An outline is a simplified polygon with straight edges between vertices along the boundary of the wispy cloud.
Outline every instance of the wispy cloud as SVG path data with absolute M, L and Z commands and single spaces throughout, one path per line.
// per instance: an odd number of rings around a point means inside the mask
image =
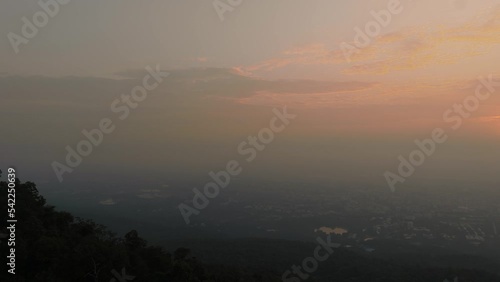
M 337 65 L 341 73 L 349 75 L 368 74 L 380 75 L 402 70 L 413 70 L 431 66 L 453 64 L 471 57 L 475 57 L 489 53 L 494 46 L 500 44 L 500 5 L 493 9 L 467 22 L 457 26 L 444 25 L 436 26 L 423 26 L 406 28 L 379 36 L 367 47 L 351 55 L 351 65 L 346 61 L 343 51 L 336 47 L 330 47 L 326 44 L 319 42 L 292 48 L 283 52 L 279 56 L 248 66 L 238 68 L 249 73 L 270 71 L 294 65 Z
M 453 64 L 471 57 L 475 57 L 489 53 L 494 46 L 500 44 L 500 5 L 484 17 L 476 18 L 470 22 L 455 27 L 439 26 L 433 27 L 427 26 L 402 30 L 397 32 L 379 37 L 367 50 L 362 50 L 360 54 L 366 52 L 363 58 L 356 58 L 356 54 L 352 55 L 358 64 L 343 71 L 347 74 L 384 74 L 401 70 L 411 70 L 431 66 Z

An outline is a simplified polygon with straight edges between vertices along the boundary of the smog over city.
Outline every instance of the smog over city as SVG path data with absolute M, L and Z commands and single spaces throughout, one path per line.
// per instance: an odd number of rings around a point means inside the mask
M 39 0 L 0 2 L 0 130 L 0 174 L 1 206 L 0 252 L 3 259 L 0 281 L 64 282 L 68 281 L 291 282 L 373 281 L 464 282 L 500 281 L 500 13 L 500 0 L 311 0 L 265 1 L 231 0 L 182 1 L 166 0 Z

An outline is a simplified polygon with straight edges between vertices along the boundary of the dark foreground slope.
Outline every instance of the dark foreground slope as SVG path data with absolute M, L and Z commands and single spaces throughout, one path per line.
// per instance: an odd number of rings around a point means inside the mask
M 456 264 L 455 260 L 464 258 L 460 256 L 448 257 L 446 267 L 442 263 L 438 264 L 433 261 L 425 262 L 420 257 L 413 259 L 407 257 L 404 261 L 400 258 L 385 256 L 384 260 L 372 254 L 363 253 L 340 247 L 335 249 L 333 253 L 323 262 L 318 262 L 317 270 L 311 273 L 307 281 L 322 281 L 326 282 L 343 281 L 432 281 L 440 282 L 448 281 L 500 281 L 500 277 L 483 270 L 470 267 L 464 267 L 462 262 Z M 314 257 L 314 251 L 320 245 L 314 242 L 304 242 L 268 239 L 260 239 L 251 238 L 247 239 L 222 240 L 216 239 L 194 239 L 162 242 L 162 246 L 169 248 L 176 246 L 184 246 L 192 250 L 199 259 L 207 263 L 223 265 L 230 265 L 254 271 L 260 271 L 264 270 L 268 273 L 278 273 L 282 274 L 287 270 L 291 271 L 293 265 L 302 266 L 305 259 Z M 289 275 L 285 282 L 297 282 L 302 280 L 292 279 L 298 275 Z M 325 236 L 324 241 L 328 241 Z
M 315 244 L 310 243 L 260 239 L 236 240 L 215 240 L 171 242 L 166 244 L 169 250 L 176 250 L 171 253 L 159 246 L 151 246 L 133 230 L 127 233 L 123 238 L 117 237 L 104 227 L 91 221 L 73 217 L 70 213 L 55 211 L 53 207 L 46 205 L 45 199 L 39 194 L 34 183 L 16 181 L 16 237 L 15 256 L 16 264 L 15 275 L 7 273 L 7 256 L 10 252 L 5 236 L 8 232 L 5 225 L 0 231 L 1 240 L 0 251 L 2 258 L 0 281 L 60 282 L 75 281 L 144 281 L 148 282 L 163 281 L 216 281 L 220 282 L 247 281 L 282 281 L 282 274 L 294 264 L 301 264 L 304 259 L 313 255 Z M 342 249 L 337 250 L 325 261 L 320 263 L 317 270 L 306 281 L 433 281 L 440 282 L 447 278 L 459 277 L 459 281 L 500 281 L 500 278 L 487 272 L 462 268 L 456 269 L 426 267 L 415 265 L 402 265 L 397 262 L 364 257 L 353 252 Z M 0 202 L 2 207 L 0 217 L 2 224 L 7 221 L 7 182 L 0 182 Z M 294 275 L 289 275 L 287 281 L 302 281 Z M 194 248 L 192 252 L 183 246 Z

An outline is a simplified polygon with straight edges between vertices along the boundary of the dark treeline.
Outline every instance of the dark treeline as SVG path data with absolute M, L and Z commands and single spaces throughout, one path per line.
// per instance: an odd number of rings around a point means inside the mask
M 148 282 L 163 281 L 175 282 L 206 281 L 223 282 L 282 281 L 281 276 L 287 265 L 269 257 L 272 252 L 280 253 L 281 249 L 286 249 L 283 245 L 294 246 L 290 243 L 274 244 L 264 250 L 242 251 L 241 256 L 261 254 L 267 265 L 266 269 L 232 264 L 229 255 L 227 263 L 208 264 L 194 257 L 189 249 L 180 247 L 169 253 L 163 247 L 151 246 L 133 229 L 122 238 L 117 236 L 105 227 L 88 220 L 77 218 L 67 212 L 57 211 L 39 194 L 35 184 L 31 182 L 21 183 L 16 179 L 16 197 L 15 208 L 18 221 L 16 228 L 15 263 L 15 275 L 8 273 L 5 267 L 1 267 L 0 281 L 58 282 L 99 281 L 144 281 Z M 458 281 L 500 281 L 497 276 L 480 271 L 418 268 L 418 266 L 402 266 L 392 262 L 368 259 L 344 250 L 340 250 L 341 259 L 332 259 L 333 264 L 325 264 L 322 270 L 306 281 L 431 281 L 440 282 L 451 273 L 461 274 L 465 277 L 470 276 L 471 280 L 462 278 Z M 0 217 L 2 224 L 8 220 L 7 190 L 7 182 L 1 181 L 0 186 L 0 204 L 2 211 Z M 6 244 L 8 233 L 6 226 L 0 229 L 2 265 L 7 265 L 10 247 Z M 223 245 L 215 245 L 213 253 L 222 252 Z M 306 252 L 296 257 L 305 257 L 311 254 Z M 299 282 L 298 277 L 288 281 Z M 232 243 L 228 242 L 226 247 L 230 247 Z M 259 241 L 254 241 L 256 247 Z
M 88 220 L 76 218 L 67 212 L 55 211 L 53 206 L 47 205 L 45 199 L 39 194 L 35 184 L 31 182 L 21 183 L 16 180 L 16 217 L 19 221 L 16 225 L 16 243 L 15 248 L 16 262 L 15 275 L 9 274 L 4 266 L 8 263 L 7 258 L 10 248 L 6 243 L 6 226 L 0 231 L 3 235 L 1 246 L 2 262 L 0 281 L 60 282 L 95 281 L 120 281 L 125 278 L 130 279 L 125 281 L 227 281 L 269 281 L 275 277 L 266 277 L 262 274 L 247 273 L 238 269 L 212 265 L 206 266 L 190 254 L 190 249 L 178 248 L 171 254 L 161 247 L 148 245 L 146 241 L 139 236 L 137 231 L 133 230 L 129 232 L 121 239 L 103 226 Z M 2 225 L 7 221 L 7 182 L 0 182 L 2 212 L 1 217 Z

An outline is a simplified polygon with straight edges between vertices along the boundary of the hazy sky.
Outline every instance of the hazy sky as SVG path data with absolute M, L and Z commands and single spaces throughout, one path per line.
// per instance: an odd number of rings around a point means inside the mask
M 384 185 L 383 171 L 396 169 L 398 154 L 408 154 L 415 148 L 414 139 L 427 139 L 435 127 L 445 128 L 451 137 L 414 177 L 458 178 L 496 182 L 499 155 L 498 144 L 500 137 L 500 88 L 463 122 L 463 126 L 454 132 L 443 119 L 443 113 L 475 92 L 479 76 L 499 78 L 500 44 L 500 2 L 493 0 L 409 0 L 400 2 L 400 10 L 348 63 L 340 46 L 344 42 L 354 46 L 357 26 L 364 30 L 367 23 L 374 20 L 372 13 L 386 9 L 391 0 L 317 0 L 257 1 L 245 0 L 221 19 L 210 0 L 157 1 L 153 0 L 72 0 L 58 11 L 16 54 L 8 36 L 9 32 L 22 36 L 23 16 L 30 21 L 41 8 L 36 1 L 1 1 L 0 6 L 0 90 L 1 168 L 14 164 L 28 178 L 44 183 L 58 182 L 51 168 L 51 162 L 64 160 L 66 145 L 74 146 L 82 137 L 81 130 L 97 127 L 100 119 L 113 115 L 109 104 L 143 80 L 145 66 L 160 66 L 171 75 L 143 101 L 91 155 L 85 158 L 83 165 L 67 176 L 70 181 L 82 180 L 92 172 L 109 181 L 123 172 L 167 180 L 182 173 L 204 176 L 210 171 L 223 167 L 226 161 L 237 157 L 237 145 L 269 124 L 273 108 L 286 106 L 299 117 L 245 170 L 246 176 L 302 178 L 312 180 L 363 179 Z

